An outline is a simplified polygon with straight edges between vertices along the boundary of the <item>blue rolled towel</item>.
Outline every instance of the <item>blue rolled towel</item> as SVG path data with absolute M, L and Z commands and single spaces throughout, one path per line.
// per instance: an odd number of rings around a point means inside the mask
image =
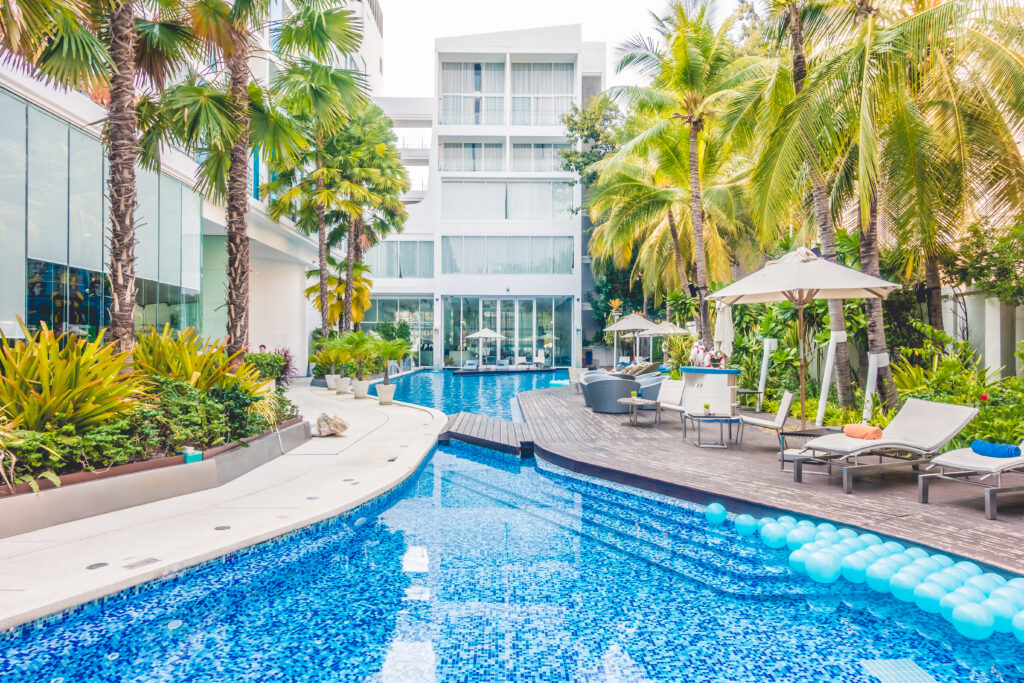
M 1021 449 L 1018 445 L 1008 444 L 999 444 L 981 440 L 974 440 L 971 445 L 971 450 L 976 453 L 983 456 L 1001 458 L 1007 458 L 1020 457 L 1022 453 Z

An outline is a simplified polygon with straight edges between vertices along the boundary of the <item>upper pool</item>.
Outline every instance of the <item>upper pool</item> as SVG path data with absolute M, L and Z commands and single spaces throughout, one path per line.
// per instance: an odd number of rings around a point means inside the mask
M 740 537 L 730 525 L 709 526 L 699 506 L 567 476 L 546 466 L 455 443 L 436 452 L 415 475 L 392 494 L 344 516 L 149 585 L 0 641 L 0 681 L 382 681 L 391 682 L 604 681 L 947 682 L 1024 681 L 1024 646 L 1009 635 L 997 634 L 982 642 L 966 641 L 943 619 L 857 584 L 819 585 L 787 569 L 787 554 Z
M 509 420 L 517 419 L 511 406 L 512 400 L 518 393 L 550 386 L 552 380 L 567 379 L 567 371 L 563 370 L 538 372 L 467 375 L 458 375 L 450 371 L 424 371 L 401 376 L 392 381 L 396 386 L 395 400 L 436 408 L 449 415 L 462 411 Z M 371 393 L 375 393 L 375 386 L 371 386 Z

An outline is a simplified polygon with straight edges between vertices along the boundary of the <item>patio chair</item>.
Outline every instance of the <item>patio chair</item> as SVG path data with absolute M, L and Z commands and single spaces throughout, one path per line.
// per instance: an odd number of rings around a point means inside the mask
M 582 368 L 574 367 L 568 367 L 568 377 L 570 384 L 573 384 L 576 388 L 578 394 L 580 391 L 580 381 L 584 371 Z
M 545 362 L 545 352 L 542 350 L 538 350 L 533 357 L 533 364 L 539 367 L 543 367 L 546 363 Z
M 794 458 L 794 482 L 802 481 L 803 464 L 827 464 L 827 473 L 831 475 L 833 462 L 842 463 L 844 493 L 852 493 L 853 475 L 858 472 L 875 472 L 910 466 L 917 470 L 919 465 L 938 453 L 941 448 L 958 434 L 977 415 L 978 409 L 973 407 L 909 398 L 887 427 L 882 430 L 882 438 L 873 440 L 853 438 L 839 432 L 809 440 L 800 452 L 809 451 L 813 454 Z M 878 463 L 862 463 L 861 459 L 867 457 L 878 458 Z M 889 458 L 891 462 L 883 462 L 883 458 Z
M 467 361 L 462 368 L 465 370 L 477 370 L 479 369 L 478 365 L 476 361 Z
M 582 374 L 580 380 L 579 386 L 585 402 L 585 406 L 590 407 L 591 404 L 589 388 L 592 383 L 599 380 L 612 377 L 611 373 L 601 370 L 596 371 L 590 371 Z
M 740 424 L 737 439 L 738 443 L 742 443 L 745 427 L 747 424 L 774 431 L 780 443 L 780 455 L 785 451 L 781 434 L 793 403 L 794 399 L 794 394 L 786 390 L 781 400 L 775 417 L 771 420 L 750 416 L 740 415 Z
M 505 369 L 509 368 L 509 364 L 507 360 L 505 359 L 499 359 L 497 363 L 497 367 Z
M 656 414 L 656 422 L 660 422 L 661 416 L 661 411 L 666 410 L 676 412 L 679 414 L 681 421 L 683 421 L 685 410 L 683 404 L 683 399 L 686 388 L 686 383 L 682 380 L 665 379 L 661 382 L 657 399 Z
M 525 356 L 515 356 L 515 366 L 518 368 L 527 366 L 529 362 Z
M 660 391 L 660 386 L 664 378 L 659 372 L 654 374 L 635 378 L 640 387 L 638 393 L 638 397 L 653 401 L 656 401 Z M 656 404 L 640 406 L 638 410 L 656 410 Z
M 1012 473 L 1024 474 L 1024 456 L 1003 458 L 987 456 L 976 453 L 970 448 L 961 448 L 937 456 L 931 460 L 926 471 L 939 466 L 939 472 L 919 475 L 918 481 L 919 495 L 919 503 L 928 504 L 929 485 L 933 480 L 942 479 L 978 486 L 984 489 L 986 519 L 993 520 L 997 519 L 997 495 L 1003 493 L 1024 492 L 1024 481 L 1014 485 L 1003 485 L 1003 475 Z M 986 483 L 985 480 L 995 476 L 995 483 Z M 1024 441 L 1020 445 L 1024 450 Z
M 633 391 L 639 391 L 640 385 L 634 380 L 628 380 L 608 377 L 599 379 L 589 383 L 590 406 L 594 413 L 620 414 L 630 412 L 630 406 L 618 402 L 619 399 L 629 397 Z

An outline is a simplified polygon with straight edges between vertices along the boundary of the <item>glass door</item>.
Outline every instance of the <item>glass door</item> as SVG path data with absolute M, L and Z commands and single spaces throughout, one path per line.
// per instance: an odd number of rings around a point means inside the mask
M 510 365 L 515 363 L 516 329 L 515 331 L 516 317 L 515 300 L 500 300 L 500 329 L 496 330 L 504 337 L 500 341 L 500 358 L 508 361 Z
M 532 361 L 535 355 L 534 338 L 534 299 L 522 299 L 518 301 L 518 313 L 519 317 L 518 332 L 518 355 L 524 358 L 528 361 Z
M 488 329 L 492 331 L 498 331 L 498 300 L 494 299 L 483 299 L 481 302 L 481 312 L 480 329 Z M 493 365 L 497 363 L 497 353 L 498 347 L 495 339 L 486 339 L 482 341 L 482 362 L 486 364 Z

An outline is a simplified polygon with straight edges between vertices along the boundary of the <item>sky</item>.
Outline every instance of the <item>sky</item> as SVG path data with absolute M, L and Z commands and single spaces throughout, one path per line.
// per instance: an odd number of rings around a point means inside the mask
M 637 83 L 636 74 L 615 74 L 615 49 L 625 40 L 640 33 L 652 35 L 650 12 L 662 13 L 667 5 L 666 0 L 436 0 L 380 0 L 384 18 L 384 80 L 381 96 L 432 96 L 434 71 L 432 61 L 435 38 L 441 37 L 568 24 L 581 23 L 584 41 L 605 41 L 608 55 L 608 85 Z M 721 0 L 719 11 L 726 12 L 735 7 L 735 0 Z

